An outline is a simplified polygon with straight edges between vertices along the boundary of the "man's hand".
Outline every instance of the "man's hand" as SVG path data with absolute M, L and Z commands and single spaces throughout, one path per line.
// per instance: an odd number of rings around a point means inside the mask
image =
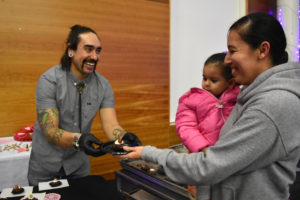
M 127 132 L 127 134 L 126 132 L 122 138 L 122 140 L 123 140 L 125 144 L 127 144 L 131 146 L 141 146 L 142 144 L 138 137 L 133 133 L 129 132 Z
M 78 142 L 79 146 L 80 149 L 85 151 L 84 152 L 88 155 L 95 156 L 95 157 L 100 156 L 105 154 L 105 153 L 102 149 L 102 145 L 103 143 L 92 134 L 90 133 L 86 134 L 81 134 L 81 135 Z M 96 148 L 94 147 L 94 145 L 98 145 L 100 147 Z

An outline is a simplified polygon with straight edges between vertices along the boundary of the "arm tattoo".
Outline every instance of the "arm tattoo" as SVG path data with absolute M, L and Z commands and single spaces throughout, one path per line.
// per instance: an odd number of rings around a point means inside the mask
M 64 130 L 60 129 L 56 126 L 55 126 L 57 122 L 58 124 L 59 119 L 58 114 L 58 110 L 56 109 L 49 109 L 45 110 L 39 110 L 37 111 L 39 124 L 43 133 L 47 136 L 46 137 L 50 143 L 54 144 L 58 144 L 60 141 L 64 132 Z
M 115 139 L 119 139 L 118 138 L 123 136 L 126 132 L 125 130 L 118 128 L 117 128 L 113 130 L 113 136 Z

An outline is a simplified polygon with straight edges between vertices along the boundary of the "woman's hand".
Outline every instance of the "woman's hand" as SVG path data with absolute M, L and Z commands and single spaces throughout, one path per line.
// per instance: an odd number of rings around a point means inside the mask
M 126 152 L 127 151 L 131 152 L 125 155 L 119 155 L 115 157 L 123 158 L 121 159 L 125 158 L 133 160 L 137 160 L 141 159 L 141 157 L 142 151 L 144 147 L 143 146 L 139 146 L 133 147 L 124 146 L 123 148 Z

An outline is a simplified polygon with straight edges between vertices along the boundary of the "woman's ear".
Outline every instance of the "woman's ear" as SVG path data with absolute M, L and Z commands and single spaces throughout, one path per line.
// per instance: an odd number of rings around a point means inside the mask
M 227 82 L 229 83 L 229 87 L 227 88 L 231 88 L 230 89 L 234 87 L 236 84 L 236 82 L 234 78 L 232 78 Z
M 263 41 L 258 48 L 259 58 L 262 59 L 263 59 L 269 55 L 270 49 L 270 43 L 266 41 Z

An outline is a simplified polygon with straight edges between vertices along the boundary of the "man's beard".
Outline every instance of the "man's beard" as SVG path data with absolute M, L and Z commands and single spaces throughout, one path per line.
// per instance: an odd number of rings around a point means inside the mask
M 83 70 L 84 66 L 84 64 L 87 63 L 94 63 L 94 67 L 93 71 L 97 70 L 96 69 L 97 64 L 98 60 L 90 59 L 86 59 L 84 60 L 83 60 L 81 69 L 83 72 L 84 68 Z

